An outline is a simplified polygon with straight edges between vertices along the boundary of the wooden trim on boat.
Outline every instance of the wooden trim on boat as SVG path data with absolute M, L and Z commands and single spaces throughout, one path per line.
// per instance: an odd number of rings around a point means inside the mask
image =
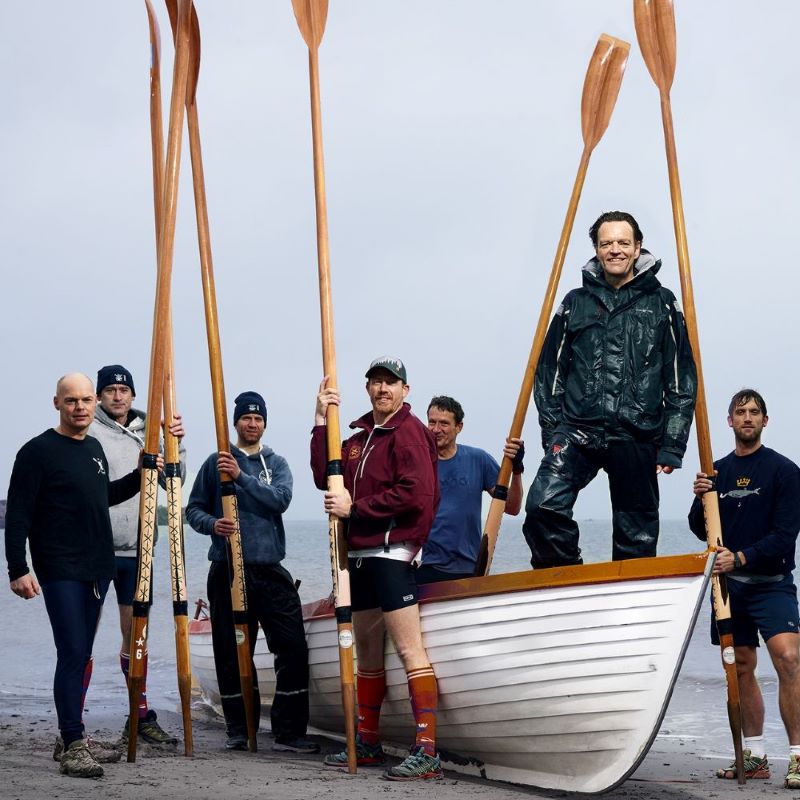
M 627 560 L 533 570 L 469 578 L 422 585 L 419 589 L 419 604 L 432 602 L 557 587 L 599 584 L 620 581 L 643 580 L 664 577 L 676 577 L 703 574 L 708 560 L 708 550 L 698 553 Z M 333 608 L 328 598 L 303 605 L 304 619 L 322 619 L 333 615 Z

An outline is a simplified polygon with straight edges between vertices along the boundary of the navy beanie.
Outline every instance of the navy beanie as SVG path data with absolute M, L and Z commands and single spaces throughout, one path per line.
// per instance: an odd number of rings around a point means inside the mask
M 266 425 L 267 413 L 265 401 L 261 395 L 253 391 L 247 391 L 238 395 L 235 400 L 235 406 L 233 418 L 234 426 L 242 416 L 248 414 L 257 414 L 261 415 Z
M 98 370 L 96 387 L 96 392 L 99 396 L 103 389 L 110 385 L 119 384 L 128 386 L 130 388 L 132 395 L 136 395 L 133 379 L 131 373 L 121 365 L 109 365 L 103 367 Z

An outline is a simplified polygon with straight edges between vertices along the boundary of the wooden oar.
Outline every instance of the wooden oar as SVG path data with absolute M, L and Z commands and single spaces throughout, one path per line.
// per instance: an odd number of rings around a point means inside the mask
M 324 33 L 329 0 L 292 0 L 293 9 L 302 36 L 308 47 L 316 216 L 318 267 L 322 337 L 323 371 L 328 378 L 328 387 L 336 389 L 337 383 L 327 217 L 319 78 L 318 49 Z M 343 528 L 337 517 L 330 515 L 329 520 L 329 540 L 333 589 L 338 635 L 341 691 L 345 723 L 349 773 L 357 771 L 355 736 L 355 704 L 352 617 L 346 541 Z M 330 492 L 341 493 L 344 489 L 341 459 L 341 443 L 338 407 L 332 404 L 327 407 L 326 423 L 327 459 L 327 487 Z
M 171 101 L 162 224 L 158 250 L 158 270 L 156 288 L 147 411 L 144 440 L 140 505 L 140 527 L 136 592 L 134 596 L 129 675 L 130 716 L 127 761 L 135 762 L 138 732 L 138 707 L 142 689 L 144 658 L 146 652 L 147 622 L 151 597 L 152 554 L 157 522 L 157 459 L 159 448 L 160 424 L 166 368 L 170 296 L 184 103 L 189 64 L 189 29 L 192 0 L 179 0 L 178 34 Z
M 218 450 L 230 452 L 230 444 L 214 277 L 196 98 L 196 92 L 199 75 L 201 48 L 200 30 L 196 10 L 192 7 L 191 24 L 190 70 L 185 98 L 186 106 L 203 291 L 217 446 Z M 254 677 L 252 669 L 244 566 L 239 525 L 238 508 L 234 482 L 226 475 L 221 475 L 222 515 L 235 523 L 235 532 L 228 538 L 228 553 L 231 581 L 233 620 L 242 695 L 248 734 L 248 747 L 251 752 L 257 751 L 256 711 L 254 707 Z M 165 0 L 174 32 L 178 23 L 175 0 Z
M 179 446 L 178 440 L 169 432 L 169 425 L 174 420 L 175 406 L 174 354 L 171 313 L 170 309 L 163 404 L 164 412 L 165 466 L 168 538 L 169 544 L 171 585 L 175 631 L 177 677 L 182 714 L 185 756 L 193 756 L 193 737 L 191 715 L 191 687 L 192 683 L 188 631 L 188 601 L 186 588 Z M 145 0 L 148 19 L 151 48 L 150 87 L 150 112 L 156 245 L 158 253 L 161 231 L 163 192 L 164 151 L 160 75 L 160 32 L 157 19 L 150 0 Z
M 649 72 L 659 90 L 668 168 L 670 190 L 684 313 L 697 372 L 698 387 L 695 416 L 701 471 L 713 478 L 714 470 L 695 307 L 672 116 L 670 93 L 676 65 L 676 32 L 672 0 L 634 0 L 635 27 L 640 48 Z M 733 738 L 738 783 L 745 784 L 743 753 L 741 712 L 729 599 L 724 576 L 713 576 L 712 581 L 712 594 L 727 684 L 729 721 Z M 713 489 L 702 496 L 708 547 L 714 549 L 723 545 L 717 492 Z
M 591 154 L 606 130 L 618 96 L 630 48 L 629 43 L 603 33 L 599 38 L 589 64 L 584 82 L 581 106 L 581 123 L 584 146 L 546 290 L 509 433 L 509 438 L 517 438 L 521 436 L 534 383 L 535 372 L 546 335 L 571 233 Z M 501 465 L 484 529 L 475 570 L 476 575 L 487 575 L 490 569 L 508 494 L 508 489 L 512 473 L 512 460 L 504 455 Z

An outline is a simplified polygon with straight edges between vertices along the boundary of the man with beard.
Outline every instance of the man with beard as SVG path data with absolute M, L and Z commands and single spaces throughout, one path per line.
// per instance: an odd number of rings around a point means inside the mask
M 714 464 L 716 479 L 699 472 L 693 486 L 696 497 L 689 515 L 690 528 L 704 542 L 706 538 L 701 497 L 715 485 L 725 546 L 718 550 L 713 572 L 725 576 L 730 600 L 731 618 L 741 702 L 746 778 L 767 778 L 771 775 L 763 737 L 764 703 L 756 675 L 759 632 L 764 641 L 778 676 L 778 704 L 790 746 L 789 768 L 785 780 L 785 787 L 800 790 L 800 640 L 797 595 L 792 573 L 795 566 L 795 546 L 800 526 L 800 469 L 790 460 L 760 443 L 763 430 L 768 422 L 765 399 L 754 389 L 743 389 L 734 395 L 728 407 L 728 425 L 734 430 L 735 450 Z M 719 778 L 736 779 L 735 763 L 716 772 Z M 713 618 L 711 628 L 712 643 L 720 645 Z

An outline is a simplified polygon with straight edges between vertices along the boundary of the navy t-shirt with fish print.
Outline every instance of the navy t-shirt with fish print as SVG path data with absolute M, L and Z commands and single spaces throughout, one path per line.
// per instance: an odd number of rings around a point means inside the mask
M 795 545 L 800 525 L 800 468 L 790 460 L 764 445 L 747 456 L 737 456 L 734 451 L 715 463 L 723 543 L 732 552 L 742 551 L 746 562 L 742 572 L 757 575 L 789 575 L 795 567 Z M 690 528 L 699 538 L 706 540 L 701 501 L 696 497 L 689 515 Z

